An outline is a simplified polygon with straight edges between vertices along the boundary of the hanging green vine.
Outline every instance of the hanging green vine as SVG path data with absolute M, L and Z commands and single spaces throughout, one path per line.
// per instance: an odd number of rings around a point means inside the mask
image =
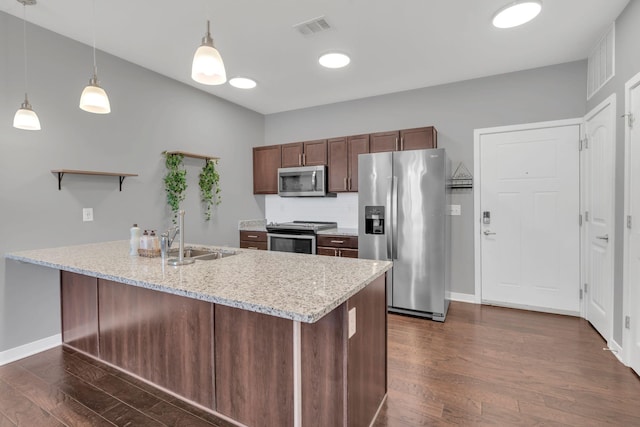
M 199 176 L 199 183 L 201 200 L 205 205 L 205 219 L 208 221 L 211 217 L 211 207 L 213 204 L 218 205 L 221 203 L 221 198 L 220 194 L 221 190 L 219 184 L 219 174 L 216 170 L 217 160 L 207 159 L 203 167 Z
M 186 170 L 182 166 L 184 155 L 180 154 L 169 154 L 165 151 L 162 153 L 165 157 L 165 163 L 167 170 L 164 180 L 167 197 L 167 202 L 170 207 L 173 214 L 172 220 L 175 225 L 176 223 L 177 214 L 180 208 L 180 202 L 184 200 L 185 196 L 184 193 L 187 187 L 186 178 Z

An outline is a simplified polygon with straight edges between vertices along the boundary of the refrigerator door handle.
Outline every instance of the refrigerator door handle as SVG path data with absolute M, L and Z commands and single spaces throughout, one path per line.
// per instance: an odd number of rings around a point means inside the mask
M 391 203 L 392 210 L 391 214 L 392 226 L 392 260 L 397 259 L 398 255 L 398 180 L 396 176 L 393 176 L 392 181 L 392 205 Z
M 393 256 L 392 249 L 392 241 L 393 235 L 391 222 L 392 208 L 392 202 L 393 182 L 394 178 L 389 176 L 389 186 L 387 192 L 386 208 L 385 217 L 385 234 L 387 254 L 387 259 L 391 261 Z

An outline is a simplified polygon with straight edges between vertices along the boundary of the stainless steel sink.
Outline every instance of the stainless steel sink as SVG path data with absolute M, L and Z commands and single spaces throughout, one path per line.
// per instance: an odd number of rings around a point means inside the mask
M 237 254 L 237 251 L 217 249 L 196 248 L 192 248 L 188 247 L 184 249 L 184 257 L 202 261 L 213 260 L 223 258 Z M 178 257 L 178 248 L 173 248 L 175 249 L 170 249 L 168 255 L 174 257 Z

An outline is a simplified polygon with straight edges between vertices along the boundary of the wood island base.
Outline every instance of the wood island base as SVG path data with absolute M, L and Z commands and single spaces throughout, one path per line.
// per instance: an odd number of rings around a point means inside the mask
M 387 394 L 387 309 L 384 273 L 359 292 L 315 323 L 305 323 L 74 273 L 61 271 L 61 294 L 63 342 L 69 346 L 145 380 L 190 402 L 245 426 L 370 426 Z

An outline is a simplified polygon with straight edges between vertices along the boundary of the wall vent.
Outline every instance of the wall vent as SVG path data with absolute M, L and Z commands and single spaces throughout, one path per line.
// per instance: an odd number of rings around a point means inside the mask
M 303 35 L 308 36 L 324 31 L 328 30 L 332 27 L 330 25 L 324 16 L 321 16 L 292 26 L 299 32 Z
M 598 42 L 588 57 L 587 96 L 587 101 L 596 93 L 615 75 L 615 21 Z

